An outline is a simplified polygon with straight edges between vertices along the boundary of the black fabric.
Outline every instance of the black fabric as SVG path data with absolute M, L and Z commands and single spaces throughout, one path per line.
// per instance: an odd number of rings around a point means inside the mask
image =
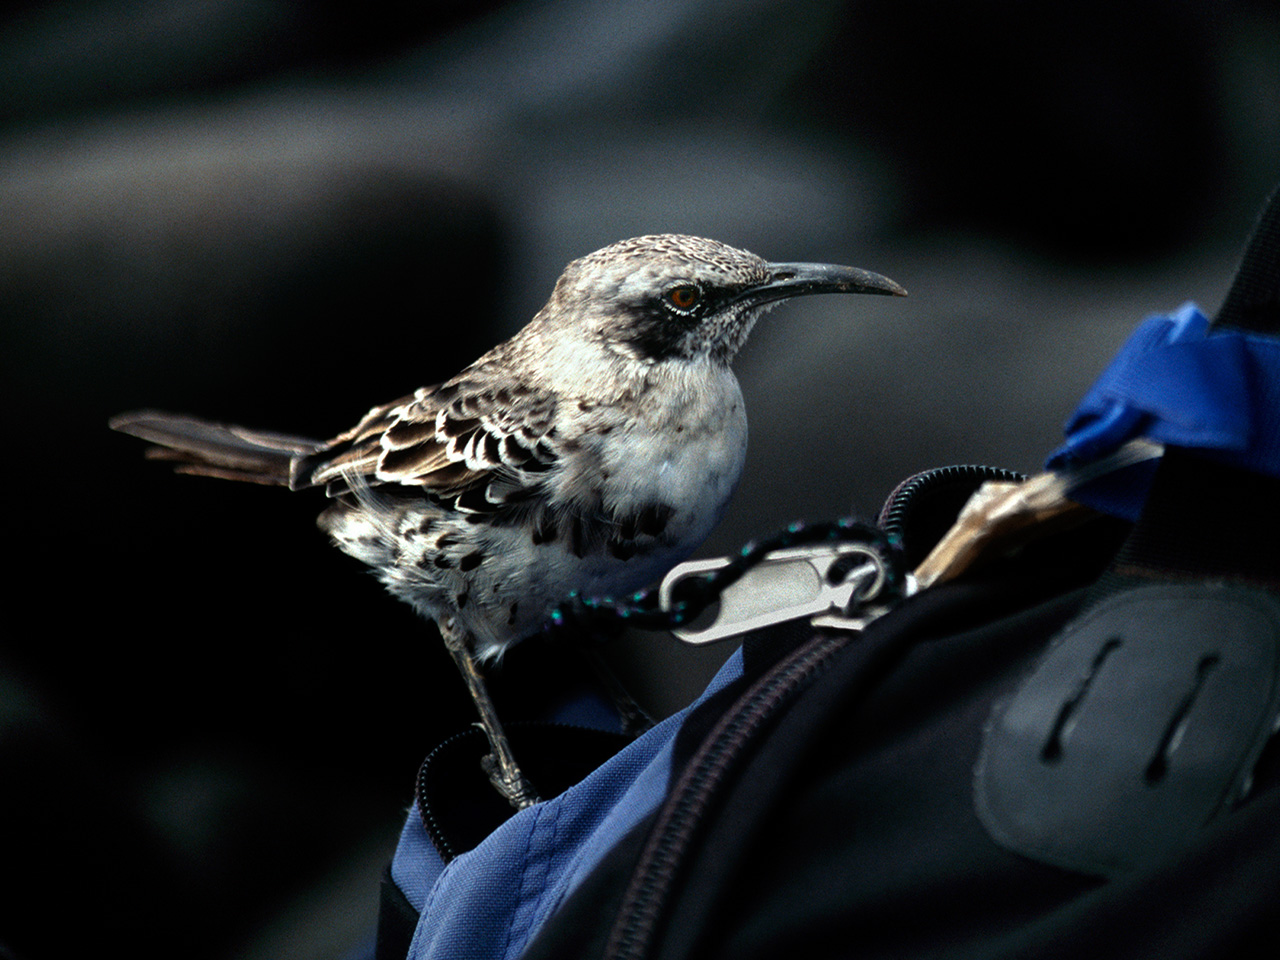
M 381 878 L 379 909 L 376 935 L 375 960 L 402 960 L 407 956 L 418 921 L 419 914 L 392 878 L 391 867 L 388 863 Z
M 1274 955 L 1280 924 L 1272 903 L 1280 853 L 1274 828 L 1264 826 L 1277 806 L 1271 783 L 1259 785 L 1253 799 L 1180 851 L 1111 883 L 1019 855 L 997 844 L 979 821 L 972 800 L 972 775 L 992 706 L 1011 696 L 1055 633 L 1074 618 L 1086 596 L 1080 590 L 961 633 L 947 629 L 946 622 L 984 603 L 959 587 L 933 597 L 933 630 L 906 622 L 921 612 L 905 609 L 863 640 L 870 645 L 905 645 L 891 669 L 868 674 L 868 651 L 853 648 L 793 708 L 732 790 L 692 859 L 656 957 L 748 958 L 777 956 L 890 958 L 1226 956 L 1217 947 L 1244 948 L 1253 934 L 1265 937 L 1266 950 L 1251 942 L 1246 956 Z M 1269 882 L 1270 895 L 1258 895 L 1258 882 Z
M 1116 877 L 1191 846 L 1202 827 L 1229 812 L 1252 785 L 1255 766 L 1280 714 L 1280 602 L 1266 592 L 1218 583 L 1182 582 L 1137 587 L 1113 595 L 1061 630 L 1036 668 L 1008 701 L 996 707 L 985 733 L 975 781 L 976 809 L 987 830 L 1002 846 L 1035 859 L 1084 872 Z
M 753 750 L 684 865 L 654 956 L 760 958 L 789 954 L 808 957 L 1158 957 L 1274 956 L 1279 924 L 1273 901 L 1280 870 L 1274 777 L 1261 778 L 1251 798 L 1177 854 L 1108 882 L 1018 855 L 995 843 L 978 818 L 972 802 L 973 772 L 992 705 L 1011 697 L 1054 635 L 1079 613 L 1088 595 L 1081 585 L 1097 575 L 1097 556 L 1089 550 L 1057 551 L 1057 566 L 1020 564 L 989 579 L 930 590 L 874 625 L 839 657 Z M 525 956 L 532 958 L 601 956 L 625 884 L 648 831 L 641 824 L 549 923 Z
M 744 762 L 733 791 L 716 808 L 705 827 L 706 832 L 684 870 L 663 935 L 663 956 L 699 956 L 716 946 L 700 942 L 705 930 L 719 931 L 733 925 L 740 884 L 755 876 L 767 888 L 776 878 L 773 852 L 758 861 L 756 842 L 774 835 L 781 826 L 778 805 L 796 793 L 798 772 L 810 762 L 835 763 L 859 742 L 837 734 L 829 738 L 822 728 L 837 714 L 881 686 L 920 643 L 970 628 L 984 635 L 991 618 L 1030 606 L 1069 587 L 1077 587 L 1098 574 L 1100 560 L 1093 545 L 1099 534 L 1110 544 L 1110 526 L 1075 535 L 1086 543 L 1074 550 L 1060 549 L 1053 554 L 1055 563 L 1041 568 L 1004 571 L 992 579 L 932 590 L 909 601 L 846 648 Z M 620 903 L 617 885 L 626 882 L 650 828 L 644 823 L 606 857 L 599 869 L 551 920 L 525 954 L 529 958 L 601 956 Z M 842 847 L 829 817 L 801 815 L 796 827 L 809 832 L 811 844 L 834 853 Z M 1079 591 L 1050 604 L 1032 635 L 1040 640 L 1079 606 Z M 957 671 L 949 660 L 940 675 L 966 690 L 984 661 L 981 656 Z M 898 812 L 914 809 L 920 782 L 883 798 Z M 794 887 L 783 880 L 780 887 L 806 899 L 811 892 L 809 883 Z M 976 758 L 980 717 L 967 733 L 973 744 L 968 765 Z M 994 848 L 970 813 L 973 829 L 987 848 Z M 813 746 L 829 740 L 839 745 L 834 754 Z M 967 804 L 969 783 L 968 766 L 960 790 Z M 784 949 L 807 950 L 805 936 Z M 914 776 L 928 783 L 928 767 L 917 768 Z M 954 744 L 943 747 L 944 756 L 955 758 Z M 998 650 L 1006 645 L 1003 634 L 991 644 Z M 907 700 L 925 705 L 933 701 L 912 696 Z M 893 776 L 886 783 L 911 780 Z
M 1276 544 L 1280 542 L 1280 481 L 1208 460 L 1184 449 L 1167 449 L 1159 465 L 1144 510 L 1108 575 L 1100 583 L 1099 596 L 1134 584 L 1172 578 L 1225 578 L 1280 591 L 1280 571 L 1276 563 Z
M 757 867 L 721 893 L 722 911 L 699 929 L 703 939 L 691 950 L 664 949 L 662 956 L 764 958 L 789 953 L 803 957 L 920 958 L 1145 958 L 1273 957 L 1280 941 L 1280 918 L 1274 902 L 1280 866 L 1275 833 L 1280 799 L 1273 790 L 1203 833 L 1198 843 L 1179 856 L 1105 884 L 1007 853 L 990 843 L 969 817 L 963 760 L 920 736 L 895 745 L 886 741 L 876 758 L 855 769 L 834 765 L 816 774 L 775 816 L 751 856 Z M 933 765 L 932 776 L 923 773 L 921 761 Z M 816 830 L 814 821 L 830 824 L 829 831 Z
M 959 587 L 926 594 L 916 610 L 907 610 L 848 652 L 791 712 L 748 769 L 747 780 L 726 799 L 724 823 L 715 823 L 690 872 L 658 957 L 765 957 L 785 949 L 801 956 L 926 956 L 999 924 L 1011 906 L 1022 911 L 1087 890 L 1093 881 L 1024 862 L 994 845 L 974 816 L 970 799 L 971 773 L 991 699 L 1009 687 L 1045 638 L 1077 610 L 1078 593 L 968 631 L 949 630 L 950 616 L 991 602 Z M 749 830 L 731 838 L 726 824 L 749 810 L 757 802 Z M 881 647 L 880 669 L 871 669 L 868 647 Z M 766 803 L 758 790 L 777 783 Z M 732 857 L 732 869 L 717 859 Z

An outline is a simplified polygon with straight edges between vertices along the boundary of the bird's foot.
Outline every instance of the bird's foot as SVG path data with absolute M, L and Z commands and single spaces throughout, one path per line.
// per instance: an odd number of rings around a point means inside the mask
M 514 764 L 502 764 L 493 752 L 482 757 L 481 765 L 495 789 L 517 810 L 521 810 L 540 802 L 540 798 L 531 784 Z

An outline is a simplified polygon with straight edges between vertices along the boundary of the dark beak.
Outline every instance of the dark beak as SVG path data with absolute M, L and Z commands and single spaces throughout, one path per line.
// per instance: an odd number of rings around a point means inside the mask
M 826 293 L 862 293 L 903 296 L 908 292 L 895 282 L 881 275 L 858 268 L 818 263 L 776 263 L 769 265 L 770 277 L 761 283 L 743 291 L 740 298 L 755 304 L 762 304 L 803 295 Z

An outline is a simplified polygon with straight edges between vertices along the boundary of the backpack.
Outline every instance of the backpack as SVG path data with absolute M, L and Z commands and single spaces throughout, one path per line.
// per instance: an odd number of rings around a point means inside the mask
M 484 738 L 472 730 L 437 747 L 419 771 L 417 798 L 384 881 L 376 957 L 673 958 L 828 957 L 1274 957 L 1280 924 L 1280 751 L 1273 736 L 1280 718 L 1280 352 L 1280 199 L 1264 211 L 1230 292 L 1211 325 L 1191 307 L 1144 325 L 1082 403 L 1052 476 L 1075 478 L 1063 509 L 1031 513 L 923 590 L 910 580 L 966 520 L 961 508 L 982 483 L 1011 477 L 986 469 L 952 468 L 913 478 L 895 492 L 875 528 L 848 523 L 793 529 L 749 553 L 761 562 L 783 550 L 850 541 L 882 561 L 880 592 L 851 600 L 843 620 L 792 619 L 751 630 L 697 702 L 633 739 L 580 722 L 533 724 L 511 730 L 514 747 L 550 800 L 512 815 L 488 788 L 478 767 Z M 598 633 L 609 616 L 566 617 L 585 632 Z M 741 562 L 711 586 L 720 591 L 750 567 Z M 614 618 L 654 612 L 596 604 Z

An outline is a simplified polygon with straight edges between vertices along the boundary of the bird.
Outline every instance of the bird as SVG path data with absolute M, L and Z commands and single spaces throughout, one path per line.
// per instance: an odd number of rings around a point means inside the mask
M 545 304 L 525 327 L 449 379 L 369 410 L 352 428 L 323 441 L 147 409 L 112 417 L 109 427 L 151 443 L 147 456 L 172 462 L 179 472 L 325 492 L 330 502 L 316 521 L 338 548 L 371 567 L 387 590 L 436 625 L 475 703 L 490 750 L 481 763 L 495 789 L 517 810 L 538 802 L 538 793 L 516 762 L 482 676 L 510 645 L 537 632 L 568 595 L 617 595 L 649 585 L 700 546 L 722 515 L 743 470 L 748 433 L 743 397 L 731 363 L 760 317 L 786 299 L 818 293 L 906 294 L 896 282 L 867 270 L 830 264 L 774 262 L 718 241 L 676 233 L 622 240 L 568 263 Z

